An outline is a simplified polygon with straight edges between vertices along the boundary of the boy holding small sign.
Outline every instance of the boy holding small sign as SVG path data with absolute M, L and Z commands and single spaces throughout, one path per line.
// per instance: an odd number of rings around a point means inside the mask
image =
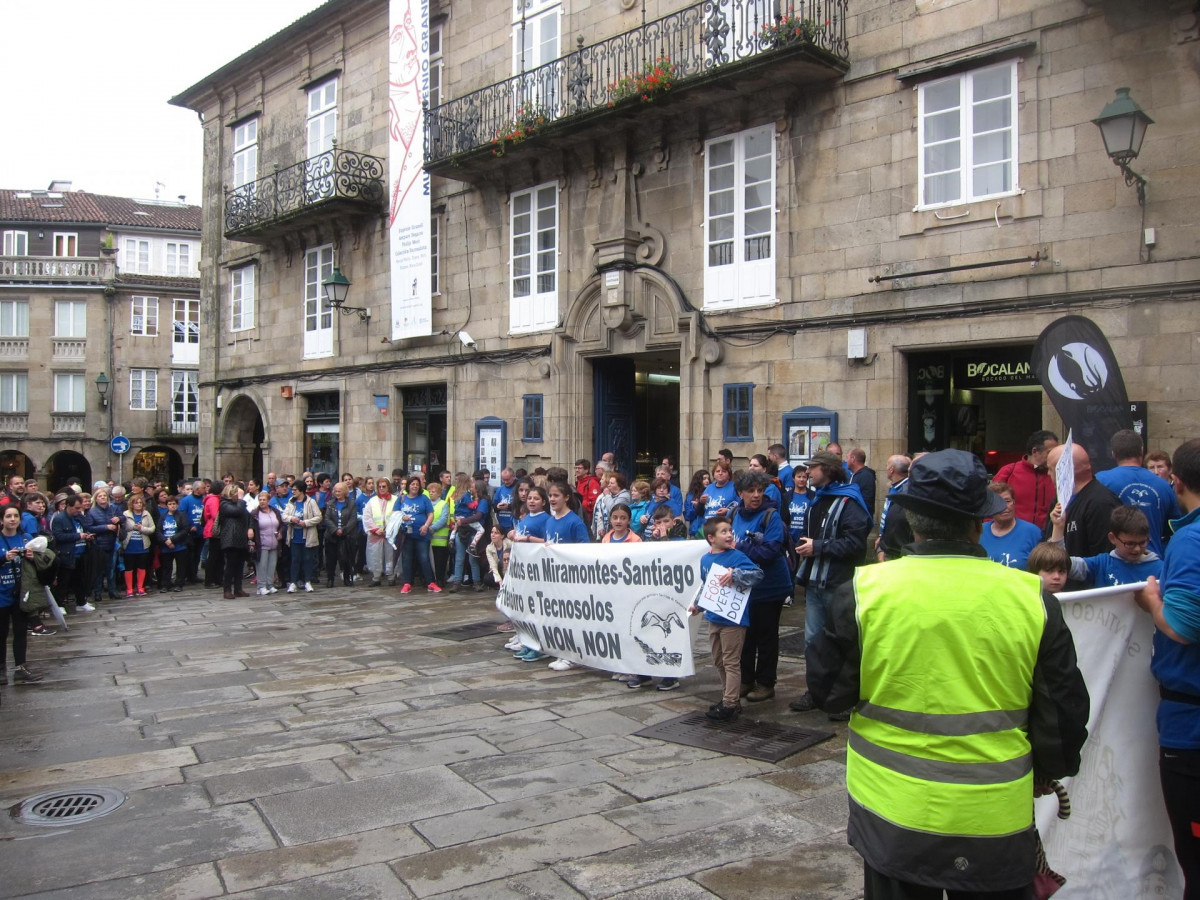
M 703 609 L 708 622 L 713 661 L 724 682 L 722 702 L 712 705 L 706 713 L 708 718 L 720 721 L 733 721 L 740 712 L 739 692 L 741 685 L 741 655 L 746 633 L 749 591 L 763 576 L 762 570 L 743 553 L 735 549 L 736 539 L 728 520 L 718 516 L 705 522 L 702 532 L 711 549 L 701 559 L 700 570 L 702 585 L 688 612 L 694 616 Z

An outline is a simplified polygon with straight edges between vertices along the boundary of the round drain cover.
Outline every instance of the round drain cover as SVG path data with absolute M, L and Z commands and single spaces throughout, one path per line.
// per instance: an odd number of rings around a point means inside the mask
M 105 815 L 120 807 L 127 798 L 122 792 L 110 788 L 94 787 L 81 789 L 50 791 L 28 798 L 11 808 L 10 813 L 15 819 L 23 824 L 45 826 L 65 826 L 90 821 Z

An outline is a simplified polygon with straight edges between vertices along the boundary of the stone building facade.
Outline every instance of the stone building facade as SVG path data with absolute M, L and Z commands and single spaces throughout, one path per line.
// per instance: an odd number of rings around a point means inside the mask
M 214 441 L 202 468 L 334 466 L 357 473 L 418 465 L 469 469 L 483 459 L 479 439 L 498 436 L 501 461 L 531 468 L 615 449 L 626 470 L 644 471 L 664 454 L 677 457 L 685 477 L 728 445 L 739 459 L 782 441 L 799 457 L 829 439 L 863 447 L 873 465 L 892 453 L 952 445 L 974 450 L 995 467 L 1017 454 L 1026 433 L 1062 424 L 1024 365 L 1041 329 L 1066 313 L 1088 316 L 1109 336 L 1133 400 L 1143 402 L 1149 445 L 1169 449 L 1195 434 L 1200 272 L 1194 204 L 1200 189 L 1200 64 L 1196 17 L 1187 3 L 1130 4 L 1076 0 L 806 0 L 785 6 L 757 0 L 701 5 L 479 0 L 433 4 L 427 156 L 435 237 L 434 336 L 388 342 L 388 246 L 382 203 L 333 196 L 249 229 L 237 218 L 245 190 L 246 122 L 257 122 L 257 178 L 325 153 L 387 155 L 388 6 L 380 0 L 327 4 L 174 99 L 204 116 L 205 160 L 203 303 L 214 321 L 229 322 L 232 271 L 255 267 L 256 320 L 245 330 L 216 329 L 213 357 L 202 364 L 201 427 Z M 1135 167 L 1150 182 L 1144 208 L 1108 157 L 1093 119 L 1125 85 L 1153 119 Z M 349 302 L 372 315 L 337 317 L 318 339 L 306 326 L 305 295 L 334 264 L 353 282 Z M 321 145 L 325 96 L 317 89 L 336 81 L 336 145 Z
M 200 340 L 200 208 L 179 201 L 135 200 L 72 190 L 69 182 L 53 182 L 47 190 L 0 190 L 0 222 L 4 243 L 0 264 L 0 475 L 36 478 L 42 488 L 54 491 L 73 479 L 89 489 L 94 480 L 127 480 L 137 475 L 170 482 L 194 474 L 198 450 L 198 371 Z M 129 439 L 125 454 L 113 453 L 109 442 L 117 435 Z

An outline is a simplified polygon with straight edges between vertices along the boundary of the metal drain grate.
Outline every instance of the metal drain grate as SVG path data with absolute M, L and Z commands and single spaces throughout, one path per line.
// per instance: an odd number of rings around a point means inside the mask
M 502 623 L 493 621 L 471 623 L 432 631 L 420 632 L 424 636 L 459 642 L 489 636 L 498 636 L 497 626 Z
M 738 719 L 732 722 L 717 722 L 709 719 L 701 712 L 692 712 L 654 725 L 636 732 L 635 736 L 650 738 L 775 763 L 795 753 L 833 737 L 833 733 L 783 726 L 768 722 Z
M 28 798 L 10 809 L 12 817 L 23 824 L 45 826 L 66 826 L 90 821 L 105 815 L 119 808 L 126 801 L 126 795 L 115 789 L 101 787 L 47 792 Z

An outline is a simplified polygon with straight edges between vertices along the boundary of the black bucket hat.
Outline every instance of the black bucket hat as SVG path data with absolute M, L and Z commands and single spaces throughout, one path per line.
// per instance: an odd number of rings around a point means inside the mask
M 989 476 L 983 465 L 975 455 L 961 450 L 949 449 L 926 454 L 912 464 L 906 488 L 893 497 L 893 502 L 907 509 L 933 515 L 948 512 L 977 519 L 989 518 L 1004 510 L 1006 506 L 1004 499 L 988 490 Z

